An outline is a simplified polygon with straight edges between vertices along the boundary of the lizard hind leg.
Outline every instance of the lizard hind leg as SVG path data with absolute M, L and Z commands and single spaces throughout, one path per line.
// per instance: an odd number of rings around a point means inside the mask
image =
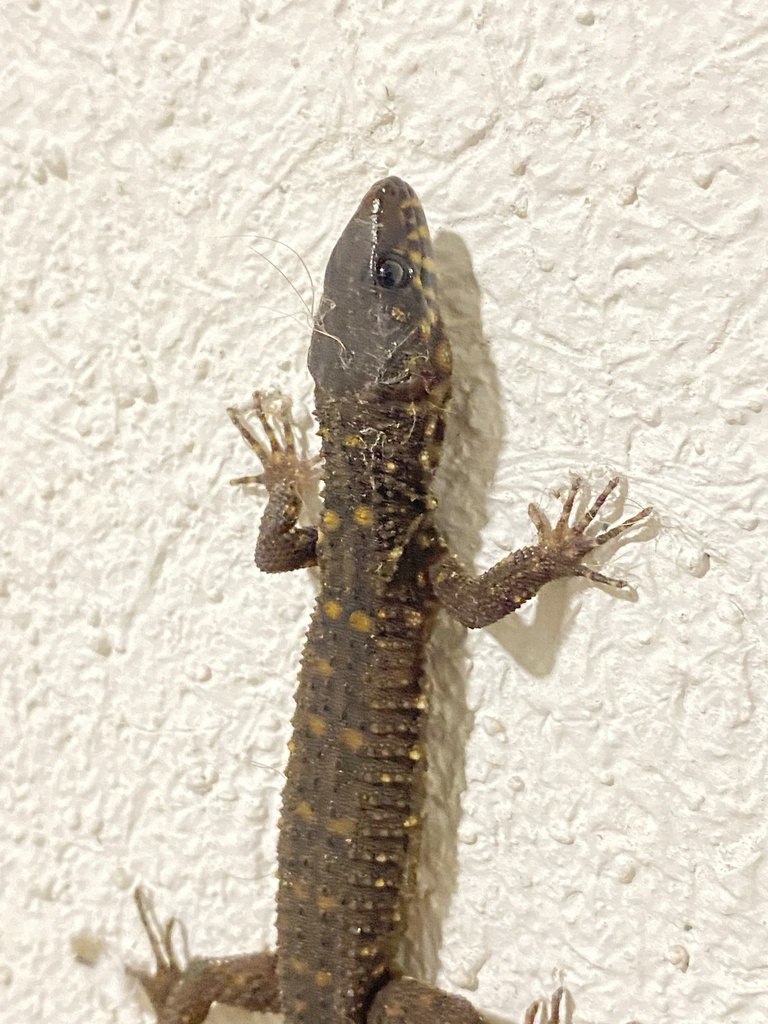
M 134 894 L 139 915 L 149 940 L 155 960 L 155 972 L 127 966 L 125 971 L 140 982 L 154 1009 L 158 1024 L 203 1024 L 214 1001 L 252 1011 L 280 1013 L 276 963 L 276 954 L 268 952 L 216 958 L 191 958 L 183 968 L 177 959 L 172 943 L 173 930 L 180 923 L 173 917 L 161 928 L 155 917 L 147 891 L 138 886 Z
M 378 992 L 367 1015 L 366 1024 L 448 1024 L 488 1024 L 469 1001 L 460 996 L 450 994 L 409 978 L 392 980 Z
M 407 978 L 392 981 L 376 994 L 366 1019 L 366 1024 L 457 1024 L 488 1024 L 488 1020 L 480 1014 L 469 1001 L 459 996 L 450 994 L 417 981 Z M 524 1024 L 572 1024 L 571 1001 L 566 989 L 559 987 L 550 1000 L 537 1000 L 531 1004 L 525 1014 Z

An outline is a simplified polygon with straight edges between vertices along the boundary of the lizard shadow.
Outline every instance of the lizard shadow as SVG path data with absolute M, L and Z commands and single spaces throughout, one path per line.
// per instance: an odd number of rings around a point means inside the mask
M 454 385 L 442 461 L 434 487 L 439 503 L 439 521 L 451 548 L 465 566 L 474 566 L 482 531 L 487 522 L 487 504 L 501 450 L 507 442 L 501 385 L 482 327 L 481 290 L 473 270 L 470 254 L 459 235 L 443 231 L 433 240 L 440 279 L 441 309 L 453 351 Z M 411 906 L 403 958 L 406 971 L 433 985 L 437 975 L 443 923 L 447 918 L 458 881 L 458 851 L 462 795 L 466 787 L 465 752 L 475 718 L 466 698 L 470 664 L 465 645 L 466 629 L 446 615 L 440 615 L 428 656 L 427 673 L 432 696 L 426 743 L 429 754 L 424 826 L 417 881 L 417 898 Z M 596 585 L 583 579 L 550 583 L 536 599 L 534 617 L 529 623 L 511 614 L 488 630 L 519 666 L 538 678 L 552 672 L 562 640 L 572 626 L 574 616 L 568 613 L 576 593 Z M 616 598 L 634 600 L 633 591 L 611 591 Z M 472 988 L 476 982 L 469 964 L 464 988 Z M 522 545 L 535 543 L 533 526 L 528 537 L 520 538 Z M 606 544 L 606 555 L 621 544 Z

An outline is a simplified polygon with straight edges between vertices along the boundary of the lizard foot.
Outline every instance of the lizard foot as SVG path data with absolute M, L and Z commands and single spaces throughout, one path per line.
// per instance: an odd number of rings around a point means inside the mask
M 627 581 L 610 577 L 596 571 L 583 564 L 584 557 L 606 543 L 622 535 L 635 525 L 651 516 L 653 508 L 646 507 L 630 518 L 600 533 L 587 535 L 587 529 L 595 519 L 608 498 L 618 486 L 619 478 L 615 477 L 610 480 L 588 509 L 579 516 L 573 524 L 570 520 L 576 499 L 583 485 L 581 479 L 577 477 L 573 481 L 564 499 L 561 513 L 554 527 L 538 506 L 532 503 L 527 510 L 538 534 L 538 547 L 544 554 L 556 557 L 560 562 L 570 563 L 568 573 L 561 571 L 561 575 L 568 575 L 586 577 L 595 582 L 619 589 L 628 587 Z
M 281 395 L 268 396 L 256 390 L 253 394 L 250 406 L 243 410 L 232 408 L 227 409 L 230 418 L 261 463 L 262 473 L 240 477 L 229 481 L 233 485 L 245 485 L 262 484 L 270 491 L 286 483 L 297 485 L 310 475 L 318 460 L 303 457 L 297 450 L 289 400 Z M 267 444 L 251 430 L 246 418 L 250 412 L 255 414 L 266 438 Z

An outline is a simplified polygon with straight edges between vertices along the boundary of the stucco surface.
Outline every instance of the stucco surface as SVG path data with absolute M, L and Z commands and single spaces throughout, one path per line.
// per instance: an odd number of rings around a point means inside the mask
M 439 487 L 443 522 L 460 556 L 482 568 L 531 537 L 527 502 L 557 508 L 550 492 L 578 469 L 597 487 L 615 470 L 627 477 L 626 514 L 653 503 L 659 527 L 647 542 L 624 545 L 609 564 L 637 588 L 635 601 L 580 583 L 557 584 L 516 617 L 475 635 L 441 622 L 430 661 L 437 706 L 431 733 L 433 776 L 421 888 L 406 956 L 411 968 L 507 1022 L 519 1021 L 528 1002 L 564 981 L 575 1000 L 574 1024 L 764 1024 L 768 1011 L 766 556 L 768 22 L 760 0 L 720 2 L 330 2 L 9 1 L 0 13 L 0 297 L 2 707 L 0 757 L 0 1016 L 5 1023 L 149 1020 L 121 964 L 149 962 L 129 893 L 139 880 L 154 891 L 160 915 L 179 914 L 197 954 L 253 950 L 273 942 L 275 836 L 294 682 L 315 586 L 309 573 L 263 578 L 250 563 L 261 499 L 227 485 L 254 465 L 224 412 L 260 386 L 288 393 L 309 450 L 316 450 L 306 358 L 309 308 L 332 244 L 366 188 L 384 173 L 399 173 L 419 191 L 432 227 L 456 365 L 457 398 Z M 216 1010 L 217 1021 L 250 1017 Z

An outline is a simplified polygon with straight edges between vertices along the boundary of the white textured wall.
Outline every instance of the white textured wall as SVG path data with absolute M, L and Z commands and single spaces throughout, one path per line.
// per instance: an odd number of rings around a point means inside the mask
M 275 832 L 292 689 L 313 594 L 310 574 L 261 578 L 250 564 L 260 500 L 226 485 L 254 465 L 223 411 L 261 385 L 288 391 L 312 446 L 311 386 L 306 369 L 308 282 L 295 255 L 261 236 L 293 246 L 319 286 L 327 253 L 366 188 L 383 173 L 399 173 L 419 190 L 435 236 L 460 391 L 440 489 L 445 522 L 460 553 L 483 567 L 532 535 L 524 509 L 581 468 L 597 483 L 615 468 L 629 477 L 628 513 L 654 503 L 661 529 L 650 543 L 623 546 L 610 565 L 637 585 L 637 603 L 580 583 L 555 586 L 516 619 L 471 636 L 443 623 L 432 663 L 442 707 L 434 732 L 435 794 L 411 962 L 505 1021 L 519 1021 L 527 1001 L 563 980 L 575 996 L 575 1024 L 763 1024 L 768 1014 L 767 686 L 765 621 L 766 497 L 768 23 L 763 2 L 464 2 L 211 0 L 9 0 L 2 9 L 0 165 L 2 264 L 2 695 L 0 759 L 0 1019 L 14 1023 L 148 1020 L 120 965 L 148 961 L 129 893 L 139 879 L 154 889 L 159 910 L 184 917 L 197 953 L 254 949 L 271 942 Z

